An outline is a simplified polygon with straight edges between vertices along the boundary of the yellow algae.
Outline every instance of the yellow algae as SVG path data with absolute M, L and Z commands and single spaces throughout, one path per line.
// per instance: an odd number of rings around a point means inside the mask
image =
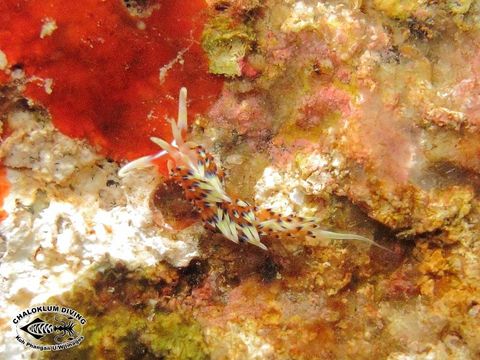
M 390 17 L 399 19 L 404 20 L 411 16 L 423 3 L 422 1 L 410 0 L 374 0 L 373 2 L 376 8 L 380 10 Z
M 452 13 L 457 14 L 464 14 L 468 12 L 473 2 L 473 0 L 449 0 L 448 2 L 447 0 L 448 7 Z
M 241 75 L 241 67 L 240 62 L 251 48 L 252 44 L 255 40 L 255 36 L 252 30 L 248 25 L 241 23 L 237 23 L 229 17 L 225 16 L 217 16 L 210 21 L 205 27 L 202 37 L 202 46 L 208 56 L 209 62 L 209 71 L 214 74 L 224 75 L 229 77 Z

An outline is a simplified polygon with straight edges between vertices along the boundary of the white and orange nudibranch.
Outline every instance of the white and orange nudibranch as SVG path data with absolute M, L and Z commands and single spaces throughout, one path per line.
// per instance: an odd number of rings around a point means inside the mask
M 266 246 L 261 241 L 262 237 L 286 237 L 303 238 L 310 243 L 323 239 L 355 240 L 364 242 L 389 250 L 373 241 L 360 235 L 340 233 L 323 230 L 315 218 L 304 218 L 296 216 L 283 216 L 270 209 L 260 209 L 227 193 L 224 184 L 224 173 L 216 164 L 212 155 L 205 150 L 202 146 L 183 140 L 183 135 L 187 130 L 187 88 L 181 88 L 179 98 L 178 122 L 170 121 L 174 139 L 171 144 L 159 138 L 152 137 L 151 140 L 163 149 L 156 154 L 139 158 L 127 164 L 119 170 L 119 176 L 124 176 L 133 169 L 152 165 L 152 161 L 168 154 L 173 159 L 168 161 L 169 176 L 172 180 L 180 185 L 184 192 L 186 199 L 190 201 L 199 213 L 206 227 L 212 230 L 222 233 L 224 237 L 236 243 L 242 243 L 247 242 L 266 250 Z

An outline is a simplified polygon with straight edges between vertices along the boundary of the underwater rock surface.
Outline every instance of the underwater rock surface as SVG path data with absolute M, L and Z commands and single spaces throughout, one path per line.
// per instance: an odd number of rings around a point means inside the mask
M 32 305 L 54 303 L 75 308 L 89 319 L 81 346 L 43 356 L 54 358 L 154 359 L 477 359 L 480 355 L 480 81 L 480 1 L 435 2 L 377 1 L 211 0 L 200 4 L 206 25 L 196 29 L 198 53 L 182 55 L 186 63 L 199 53 L 206 61 L 188 84 L 181 83 L 186 77 L 175 78 L 167 91 L 160 86 L 159 69 L 177 57 L 177 51 L 155 64 L 156 77 L 147 93 L 151 98 L 172 96 L 169 117 L 176 116 L 178 86 L 186 85 L 193 99 L 203 94 L 194 84 L 212 79 L 212 92 L 201 108 L 189 104 L 191 127 L 185 138 L 204 146 L 224 168 L 227 191 L 261 208 L 318 219 L 328 229 L 367 236 L 391 251 L 347 241 L 325 241 L 321 244 L 266 237 L 267 251 L 247 244 L 236 244 L 202 227 L 200 218 L 178 189 L 153 167 L 133 171 L 123 178 L 116 175 L 123 161 L 156 149 L 148 143 L 137 155 L 123 150 L 109 160 L 110 148 L 88 136 L 66 132 L 58 124 L 56 85 L 62 86 L 61 79 L 55 81 L 47 103 L 24 88 L 36 76 L 42 76 L 27 58 L 20 68 L 0 41 L 0 108 L 3 133 L 0 154 L 8 184 L 3 203 L 1 277 L 0 352 L 13 359 L 40 355 L 16 342 L 10 315 Z M 164 1 L 120 1 L 123 21 L 141 21 L 148 27 L 161 13 Z M 144 113 L 126 133 L 136 137 L 163 136 L 144 124 Z M 40 39 L 52 37 L 65 20 L 47 20 L 35 32 Z M 18 54 L 28 52 L 32 44 L 19 38 L 13 45 Z M 4 17 L 18 1 L 8 1 L 0 8 Z M 117 130 L 114 125 L 102 128 L 104 137 Z M 93 124 L 102 115 L 90 108 Z M 136 117 L 133 104 L 125 117 Z

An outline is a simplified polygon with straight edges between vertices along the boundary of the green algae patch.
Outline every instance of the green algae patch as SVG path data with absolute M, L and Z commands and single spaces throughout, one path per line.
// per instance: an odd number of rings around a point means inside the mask
M 106 313 L 99 316 L 88 316 L 88 322 L 85 327 L 84 335 L 85 339 L 79 346 L 62 352 L 48 354 L 45 358 L 58 359 L 78 359 L 82 358 L 101 359 L 134 359 L 140 357 L 146 359 L 152 358 L 171 359 L 208 359 L 200 327 L 196 324 L 177 313 L 168 313 L 154 312 L 147 314 L 143 311 L 135 312 L 124 306 L 114 306 Z
M 44 359 L 138 359 L 199 360 L 209 358 L 201 326 L 188 312 L 169 309 L 162 305 L 162 293 L 169 292 L 170 287 L 180 287 L 175 270 L 164 264 L 135 270 L 130 270 L 119 264 L 111 264 L 107 262 L 93 267 L 90 272 L 78 280 L 71 291 L 50 299 L 48 303 L 57 303 L 75 309 L 87 319 L 83 331 L 84 341 L 79 345 L 67 350 L 42 354 Z
M 202 46 L 208 56 L 209 64 L 209 71 L 214 74 L 232 77 L 241 75 L 241 61 L 251 48 L 255 39 L 255 35 L 252 29 L 247 25 L 241 22 L 237 23 L 229 17 L 225 16 L 216 16 L 206 26 L 202 38 Z
M 202 335 L 199 326 L 175 313 L 166 314 L 160 313 L 145 314 L 139 313 L 133 313 L 125 308 L 119 308 L 109 314 L 96 319 L 94 324 L 88 324 L 92 329 L 86 333 L 86 345 L 97 351 L 103 349 L 116 352 L 115 358 L 129 358 L 139 352 L 148 353 L 164 359 L 203 359 L 207 358 L 204 347 Z M 87 341 L 90 334 L 91 340 Z

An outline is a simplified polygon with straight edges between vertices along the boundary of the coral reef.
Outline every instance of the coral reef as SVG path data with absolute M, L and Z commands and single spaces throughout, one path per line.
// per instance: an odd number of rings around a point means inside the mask
M 0 105 L 4 136 L 0 153 L 11 186 L 3 204 L 8 216 L 2 223 L 2 299 L 0 352 L 14 358 L 24 350 L 12 341 L 8 314 L 47 300 L 78 308 L 89 320 L 83 345 L 67 355 L 104 358 L 321 359 L 477 359 L 480 355 L 480 240 L 479 73 L 479 1 L 275 0 L 208 0 L 204 7 L 209 18 L 201 39 L 211 69 L 224 83 L 223 89 L 209 97 L 208 104 L 189 124 L 188 139 L 203 146 L 224 169 L 225 192 L 285 216 L 313 217 L 326 228 L 361 234 L 388 248 L 392 252 L 351 242 L 315 244 L 300 240 L 264 238 L 268 251 L 231 242 L 201 226 L 201 216 L 182 196 L 182 189 L 152 169 L 138 170 L 121 179 L 116 175 L 120 166 L 80 139 L 71 139 L 56 129 L 58 114 L 45 102 L 43 108 L 24 99 L 25 77 L 35 75 L 14 66 L 10 49 L 0 43 L 0 80 L 3 84 Z M 124 15 L 148 24 L 158 11 L 155 1 L 127 1 Z M 60 18 L 42 17 L 34 36 L 46 42 L 63 32 Z M 168 87 L 174 106 L 181 85 Z M 56 94 L 56 82 L 41 88 Z M 170 142 L 170 129 L 165 134 L 150 132 Z M 179 53 L 175 51 L 162 65 L 168 65 Z M 23 43 L 10 44 L 25 52 Z M 154 81 L 160 81 L 157 67 Z M 186 104 L 196 112 L 194 102 Z

